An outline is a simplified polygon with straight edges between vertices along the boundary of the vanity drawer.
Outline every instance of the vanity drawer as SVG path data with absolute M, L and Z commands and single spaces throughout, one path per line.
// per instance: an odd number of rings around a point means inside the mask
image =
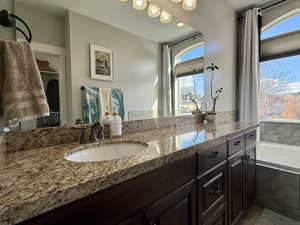
M 197 178 L 198 188 L 199 212 L 201 224 L 207 220 L 226 200 L 227 202 L 227 164 L 225 163 L 211 172 L 198 179 Z
M 254 143 L 256 143 L 257 134 L 255 129 L 254 131 L 252 131 L 246 134 L 246 146 L 248 146 Z
M 198 175 L 200 175 L 205 172 L 221 163 L 222 162 L 226 160 L 227 156 L 227 143 L 225 142 L 222 143 L 216 146 L 202 150 L 197 153 L 198 173 Z
M 228 139 L 228 155 L 230 156 L 236 153 L 244 148 L 245 148 L 245 135 L 243 135 L 245 134 L 241 135 Z

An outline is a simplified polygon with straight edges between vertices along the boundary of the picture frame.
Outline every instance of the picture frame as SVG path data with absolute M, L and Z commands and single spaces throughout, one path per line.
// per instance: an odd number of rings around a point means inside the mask
M 90 45 L 90 55 L 91 75 L 91 79 L 102 80 L 109 81 L 113 81 L 114 76 L 113 71 L 114 73 L 113 60 L 113 50 L 99 46 L 91 44 Z

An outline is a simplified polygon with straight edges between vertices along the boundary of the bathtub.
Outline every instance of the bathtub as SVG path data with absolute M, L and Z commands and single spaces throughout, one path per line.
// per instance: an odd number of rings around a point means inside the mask
M 257 164 L 267 166 L 276 169 L 282 170 L 287 172 L 299 174 L 300 176 L 300 146 L 295 146 L 291 145 L 281 144 L 265 142 L 258 142 L 257 145 Z
M 300 146 L 295 146 L 282 144 L 262 142 L 258 142 L 257 145 L 257 194 L 256 203 L 262 207 L 267 208 L 294 219 L 300 221 Z

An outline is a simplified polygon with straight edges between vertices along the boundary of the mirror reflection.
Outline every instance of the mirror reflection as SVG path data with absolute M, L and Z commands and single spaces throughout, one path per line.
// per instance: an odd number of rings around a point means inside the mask
M 130 1 L 91 1 L 82 7 L 83 1 L 59 0 L 48 1 L 30 0 L 15 0 L 15 14 L 22 18 L 30 27 L 33 35 L 31 44 L 42 79 L 51 115 L 39 119 L 21 122 L 18 129 L 28 129 L 86 123 L 91 123 L 102 120 L 107 116 L 115 113 L 123 120 L 136 120 L 167 116 L 188 114 L 200 112 L 204 104 L 204 80 L 203 76 L 204 60 L 204 48 L 203 35 L 166 12 L 150 4 L 143 10 L 136 10 Z M 25 39 L 21 33 L 17 32 L 17 40 Z

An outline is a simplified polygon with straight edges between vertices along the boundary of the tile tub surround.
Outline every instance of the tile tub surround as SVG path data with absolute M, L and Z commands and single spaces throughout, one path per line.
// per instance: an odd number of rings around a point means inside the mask
M 300 146 L 300 121 L 278 121 L 274 120 L 276 121 L 262 121 L 260 124 L 260 135 L 261 141 L 278 143 L 282 144 L 295 145 Z
M 257 197 L 256 202 L 259 206 L 271 209 L 278 213 L 299 221 L 300 221 L 300 174 L 290 172 L 272 167 L 266 166 L 260 163 L 257 166 Z
M 234 122 L 221 125 L 211 124 L 197 124 L 159 129 L 126 135 L 115 141 L 128 140 L 138 141 L 149 144 L 149 148 L 141 153 L 134 156 L 116 160 L 88 163 L 81 163 L 71 162 L 64 159 L 64 155 L 91 146 L 96 144 L 85 145 L 70 144 L 46 148 L 8 153 L 0 160 L 0 225 L 13 225 L 63 205 L 87 196 L 94 193 L 165 165 L 194 153 L 200 149 L 213 146 L 223 142 L 226 138 L 234 136 L 242 132 L 246 132 L 256 128 L 258 124 L 251 124 Z
M 5 134 L 6 143 L 8 152 L 12 152 L 28 150 L 32 149 L 49 147 L 64 144 L 79 142 L 81 131 L 83 126 L 90 129 L 90 125 L 83 125 L 77 126 L 68 126 L 48 128 L 43 128 L 31 130 L 14 131 Z M 185 115 L 187 116 L 168 117 L 151 119 L 130 121 L 123 121 L 123 135 L 132 134 L 138 132 L 170 127 L 175 126 L 180 126 L 190 124 L 195 124 L 201 122 L 199 115 Z M 222 124 L 224 123 L 236 121 L 236 112 L 222 112 L 217 115 L 217 124 Z

